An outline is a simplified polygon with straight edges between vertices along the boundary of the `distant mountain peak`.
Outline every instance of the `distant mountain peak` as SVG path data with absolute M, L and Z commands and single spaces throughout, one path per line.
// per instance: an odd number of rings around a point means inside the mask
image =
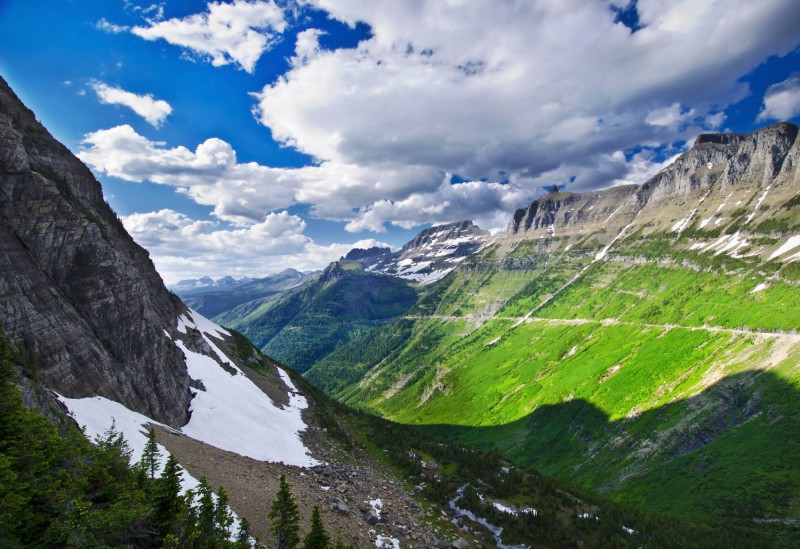
M 423 230 L 397 252 L 393 252 L 388 248 L 374 247 L 366 250 L 358 248 L 351 250 L 342 260 L 357 261 L 368 271 L 377 272 L 423 283 L 428 283 L 438 280 L 447 274 L 462 260 L 478 251 L 488 241 L 490 233 L 478 227 L 470 219 L 432 227 Z

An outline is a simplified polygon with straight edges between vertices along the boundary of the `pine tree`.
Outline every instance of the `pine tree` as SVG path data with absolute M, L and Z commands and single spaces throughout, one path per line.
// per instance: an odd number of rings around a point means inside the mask
M 250 543 L 251 535 L 249 531 L 249 522 L 245 517 L 241 517 L 239 524 L 239 528 L 235 539 L 237 548 L 250 548 Z
M 214 518 L 217 538 L 221 541 L 229 539 L 230 535 L 229 528 L 233 523 L 233 519 L 229 507 L 229 500 L 226 492 L 222 486 L 219 486 L 217 494 L 217 500 L 214 514 Z
M 153 522 L 162 537 L 176 531 L 179 518 L 183 509 L 183 500 L 180 495 L 182 471 L 180 465 L 173 455 L 169 454 L 160 478 L 156 482 L 152 497 L 154 511 Z
M 154 479 L 158 466 L 161 453 L 156 442 L 154 429 L 150 428 L 148 431 L 148 440 L 144 447 L 140 463 L 140 465 L 149 477 L 150 479 Z
M 272 525 L 270 529 L 275 538 L 275 549 L 295 549 L 299 543 L 299 521 L 298 506 L 292 494 L 284 475 L 280 476 L 280 487 L 275 499 L 272 503 L 268 516 L 272 521 Z
M 302 549 L 330 549 L 330 537 L 325 530 L 321 517 L 319 508 L 318 506 L 314 506 L 312 513 L 310 530 L 304 539 Z
M 203 476 L 200 481 L 197 491 L 199 500 L 197 518 L 197 527 L 198 531 L 199 547 L 215 547 L 218 536 L 218 532 L 216 522 L 216 509 L 212 490 Z

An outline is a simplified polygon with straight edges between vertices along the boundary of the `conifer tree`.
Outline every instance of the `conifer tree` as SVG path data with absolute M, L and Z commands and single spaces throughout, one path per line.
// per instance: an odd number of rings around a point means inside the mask
M 154 479 L 158 468 L 159 458 L 161 457 L 161 453 L 156 442 L 154 429 L 150 428 L 148 431 L 148 440 L 144 447 L 140 463 L 140 465 L 150 479 Z
M 178 462 L 173 455 L 169 454 L 160 478 L 156 482 L 153 492 L 153 502 L 154 512 L 153 521 L 161 536 L 165 536 L 177 529 L 177 525 L 183 506 L 183 501 L 180 495 L 182 471 Z
M 216 509 L 212 491 L 205 478 L 200 478 L 200 483 L 197 490 L 198 498 L 197 524 L 199 547 L 215 547 L 218 536 L 218 531 L 216 523 Z
M 312 512 L 310 530 L 304 539 L 302 549 L 330 549 L 330 537 L 325 530 L 321 517 L 319 507 L 315 505 Z
M 239 528 L 235 539 L 237 548 L 250 548 L 251 535 L 249 531 L 249 522 L 245 517 L 241 517 L 239 524 Z
M 280 476 L 280 487 L 275 499 L 272 503 L 268 516 L 272 521 L 272 525 L 270 529 L 275 539 L 275 549 L 295 549 L 299 543 L 299 521 L 298 506 L 292 494 L 284 475 Z
M 229 508 L 229 499 L 225 490 L 224 487 L 220 486 L 217 492 L 217 500 L 214 515 L 214 519 L 217 536 L 220 541 L 229 539 L 230 535 L 229 529 L 233 522 L 233 518 Z

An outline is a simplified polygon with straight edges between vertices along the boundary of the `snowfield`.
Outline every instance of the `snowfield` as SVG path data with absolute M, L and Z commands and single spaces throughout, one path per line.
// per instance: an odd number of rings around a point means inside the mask
M 302 441 L 299 434 L 307 428 L 301 414 L 308 404 L 304 396 L 300 395 L 287 373 L 278 368 L 279 375 L 290 391 L 289 405 L 277 407 L 219 348 L 212 339 L 230 334 L 195 311 L 178 318 L 177 330 L 185 334 L 189 328 L 197 328 L 227 369 L 212 357 L 189 350 L 182 341 L 174 341 L 184 354 L 189 375 L 193 380 L 201 381 L 205 390 L 193 390 L 194 396 L 190 405 L 191 419 L 179 430 L 188 436 L 221 449 L 258 460 L 307 467 L 318 464 Z M 134 450 L 134 460 L 139 459 L 146 440 L 145 424 L 162 425 L 148 417 L 130 410 L 121 404 L 102 397 L 75 399 L 60 397 L 90 438 L 104 434 L 113 422 Z
M 59 400 L 67 407 L 78 424 L 84 431 L 87 437 L 93 441 L 98 437 L 102 438 L 113 424 L 116 430 L 122 434 L 132 451 L 131 462 L 135 463 L 140 461 L 148 437 L 147 424 L 158 425 L 171 430 L 171 428 L 138 413 L 130 410 L 121 404 L 100 396 L 78 399 L 72 399 L 56 394 Z M 181 483 L 183 490 L 194 489 L 199 485 L 199 481 L 190 475 L 184 468 Z M 159 444 L 158 448 L 161 454 L 157 471 L 160 475 L 168 454 L 167 450 Z

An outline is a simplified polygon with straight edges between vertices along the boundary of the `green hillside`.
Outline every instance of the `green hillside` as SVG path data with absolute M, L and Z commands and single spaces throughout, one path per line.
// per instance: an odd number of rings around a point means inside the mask
M 416 292 L 409 282 L 396 278 L 364 271 L 358 263 L 341 261 L 331 265 L 318 277 L 297 288 L 276 296 L 272 296 L 243 304 L 214 318 L 217 322 L 240 331 L 265 352 L 301 372 L 342 344 L 369 333 L 389 320 L 403 314 L 416 300 Z
M 794 332 L 800 323 L 800 292 L 795 265 L 676 251 L 663 252 L 657 238 L 644 239 L 635 234 L 619 243 L 615 254 L 600 262 L 576 249 L 542 257 L 524 240 L 500 261 L 495 248 L 423 293 L 416 307 L 384 329 L 338 349 L 307 372 L 310 379 L 350 405 L 369 408 L 392 420 L 422 426 L 427 433 L 500 451 L 516 460 L 649 509 L 685 517 L 702 516 L 715 521 L 794 521 L 800 512 L 796 495 L 800 490 L 800 408 L 796 392 L 800 386 L 800 337 Z M 505 297 L 506 305 L 490 317 L 485 312 Z

